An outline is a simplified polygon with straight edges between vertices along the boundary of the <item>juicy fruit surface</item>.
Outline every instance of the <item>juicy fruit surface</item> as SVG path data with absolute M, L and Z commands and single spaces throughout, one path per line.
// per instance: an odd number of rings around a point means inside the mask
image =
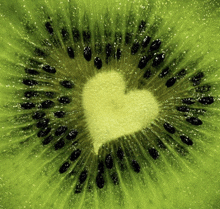
M 0 155 L 0 207 L 5 208 L 139 208 L 219 208 L 220 174 L 219 125 L 219 97 L 220 93 L 219 82 L 220 73 L 219 54 L 219 4 L 215 1 L 185 1 L 181 3 L 177 1 L 64 1 L 4 1 L 0 3 L 0 15 L 2 27 L 0 33 L 0 71 L 0 114 L 1 118 Z M 127 93 L 138 90 L 150 90 L 160 105 L 160 111 L 157 118 L 148 126 L 142 130 L 122 137 L 106 144 L 98 150 L 98 155 L 94 154 L 92 141 L 82 103 L 82 94 L 84 85 L 101 72 L 108 72 L 110 69 L 121 73 L 125 81 Z

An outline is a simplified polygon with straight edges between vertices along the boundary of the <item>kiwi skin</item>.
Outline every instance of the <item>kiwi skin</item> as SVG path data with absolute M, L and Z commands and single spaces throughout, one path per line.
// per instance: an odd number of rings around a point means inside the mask
M 1 122 L 0 159 L 1 164 L 0 171 L 0 191 L 3 195 L 0 200 L 0 207 L 5 208 L 127 208 L 219 208 L 219 193 L 220 189 L 219 180 L 220 162 L 219 137 L 220 133 L 218 125 L 220 120 L 218 96 L 220 91 L 219 87 L 220 65 L 218 60 L 219 52 L 219 33 L 217 20 L 219 19 L 219 6 L 217 2 L 201 1 L 179 3 L 175 1 L 150 1 L 149 5 L 143 1 L 134 2 L 98 1 L 94 2 L 84 1 L 75 1 L 70 3 L 71 7 L 67 3 L 38 1 L 34 4 L 30 1 L 12 1 L 1 3 L 0 10 L 3 26 L 0 33 L 1 40 L 0 67 L 2 74 L 0 78 L 0 109 Z M 26 60 L 20 60 L 26 56 L 32 57 L 32 48 L 27 46 L 30 40 L 40 47 L 41 41 L 49 37 L 43 24 L 49 13 L 51 20 L 62 23 L 64 14 L 77 4 L 80 20 L 84 18 L 85 10 L 93 27 L 94 22 L 101 19 L 109 11 L 110 18 L 109 28 L 115 31 L 116 17 L 118 7 L 123 20 L 132 10 L 136 19 L 141 20 L 143 15 L 156 32 L 152 38 L 162 37 L 166 44 L 163 49 L 172 51 L 167 62 L 177 59 L 182 51 L 186 51 L 186 55 L 180 65 L 185 66 L 197 61 L 194 71 L 201 70 L 209 77 L 205 78 L 216 87 L 211 94 L 218 100 L 211 106 L 207 107 L 208 113 L 204 120 L 206 124 L 197 134 L 201 145 L 196 152 L 192 151 L 193 158 L 192 167 L 186 160 L 184 163 L 172 161 L 174 165 L 169 165 L 169 160 L 155 161 L 150 173 L 149 167 L 143 167 L 143 174 L 132 174 L 132 184 L 124 180 L 125 184 L 120 185 L 120 189 L 116 187 L 109 187 L 105 190 L 98 190 L 90 196 L 82 197 L 77 201 L 68 188 L 68 182 L 64 183 L 59 190 L 59 183 L 65 180 L 51 174 L 55 162 L 41 171 L 41 165 L 55 157 L 54 151 L 47 152 L 47 159 L 43 153 L 45 151 L 36 135 L 22 131 L 18 127 L 28 123 L 25 117 L 19 118 L 22 111 L 17 104 L 21 102 L 21 91 L 25 86 L 18 80 L 23 77 L 24 71 L 18 63 L 25 65 Z M 146 16 L 146 12 L 138 13 L 140 7 L 149 8 L 149 16 Z M 33 141 L 21 144 L 30 134 Z M 70 197 L 68 204 L 63 200 L 66 196 Z M 126 29 L 124 24 L 120 29 L 125 33 Z M 161 16 L 165 24 L 159 25 Z M 155 173 L 157 174 L 157 179 L 152 180 Z M 79 26 L 83 28 L 82 22 L 78 21 Z M 68 191 L 67 195 L 61 191 Z M 47 10 L 41 13 L 42 8 Z M 58 18 L 56 14 L 61 14 Z M 100 22 L 100 27 L 104 27 Z M 57 156 L 57 160 L 62 157 Z M 148 177 L 152 174 L 152 179 Z

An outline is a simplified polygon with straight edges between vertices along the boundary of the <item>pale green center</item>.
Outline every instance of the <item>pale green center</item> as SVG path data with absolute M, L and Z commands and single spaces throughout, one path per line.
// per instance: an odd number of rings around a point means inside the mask
M 98 151 L 101 145 L 111 140 L 113 140 L 125 135 L 129 135 L 142 129 L 149 125 L 157 116 L 159 111 L 159 107 L 157 102 L 154 96 L 149 91 L 145 90 L 137 90 L 131 91 L 125 94 L 125 90 L 126 86 L 123 77 L 120 73 L 113 71 L 109 72 L 105 72 L 97 74 L 97 75 L 89 80 L 85 85 L 83 91 L 83 105 L 85 113 L 86 120 L 91 137 L 93 141 L 94 149 L 95 153 L 98 154 Z

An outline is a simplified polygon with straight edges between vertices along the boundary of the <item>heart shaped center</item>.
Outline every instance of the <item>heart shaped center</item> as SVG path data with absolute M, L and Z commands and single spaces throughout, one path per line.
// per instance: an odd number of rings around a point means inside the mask
M 126 85 L 122 75 L 114 70 L 109 72 L 104 72 L 98 74 L 87 82 L 84 87 L 82 97 L 83 95 L 83 106 L 86 119 L 91 138 L 92 138 L 95 152 L 97 155 L 100 146 L 108 141 L 116 139 L 122 136 L 131 134 L 140 130 L 141 130 L 151 123 L 157 116 L 159 112 L 159 107 L 157 102 L 155 98 L 152 93 L 146 90 L 135 90 L 125 94 Z

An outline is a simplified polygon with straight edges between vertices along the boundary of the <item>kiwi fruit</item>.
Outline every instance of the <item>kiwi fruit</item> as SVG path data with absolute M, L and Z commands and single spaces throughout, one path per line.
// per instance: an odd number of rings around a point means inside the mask
M 51 1 L 12 0 L 0 2 L 1 27 L 0 32 L 0 124 L 0 208 L 9 209 L 13 208 L 94 209 L 103 208 L 162 209 L 173 208 L 183 209 L 220 208 L 220 142 L 219 118 L 220 72 L 220 31 L 219 26 L 220 6 L 218 1 L 200 0 L 191 1 L 165 0 L 143 0 L 131 1 L 103 0 L 91 1 L 85 0 Z

